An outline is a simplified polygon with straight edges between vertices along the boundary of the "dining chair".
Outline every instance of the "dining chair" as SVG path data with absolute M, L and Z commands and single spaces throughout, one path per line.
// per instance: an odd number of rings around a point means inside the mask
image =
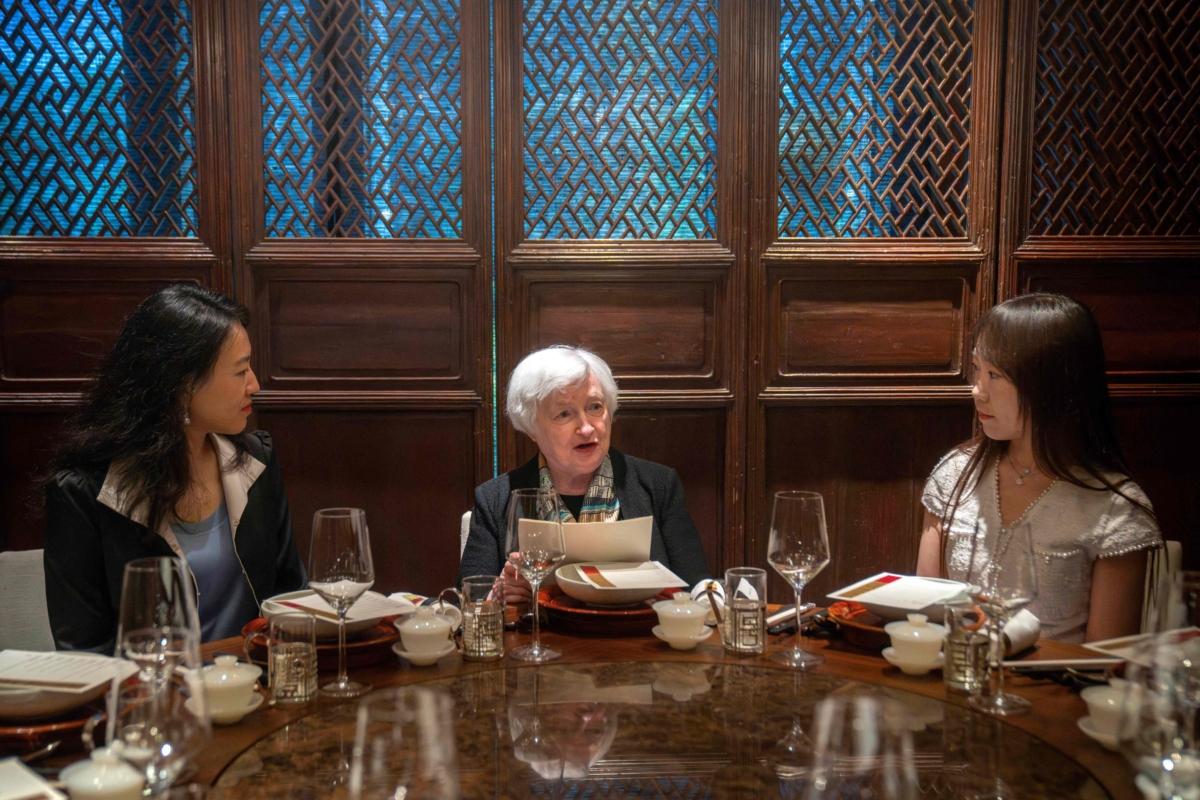
M 472 510 L 465 511 L 461 517 L 460 530 L 460 562 L 469 536 L 470 526 L 472 515 Z
M 17 649 L 33 651 L 54 651 L 55 647 L 48 617 L 42 549 L 0 552 L 0 607 L 4 614 L 4 621 L 0 628 L 0 649 Z
M 1145 633 L 1179 627 L 1182 609 L 1176 609 L 1181 598 L 1175 596 L 1178 592 L 1178 583 L 1182 567 L 1182 542 L 1175 540 L 1166 540 L 1162 547 L 1150 551 L 1147 555 L 1147 567 L 1144 586 L 1141 632 Z

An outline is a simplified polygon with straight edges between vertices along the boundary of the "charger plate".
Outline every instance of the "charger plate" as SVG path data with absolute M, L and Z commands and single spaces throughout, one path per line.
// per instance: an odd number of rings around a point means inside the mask
M 63 742 L 54 753 L 61 754 L 81 751 L 83 747 L 80 735 L 85 724 L 92 716 L 105 710 L 104 696 L 72 709 L 54 718 L 31 721 L 0 721 L 0 756 L 24 754 L 40 748 L 55 740 Z M 101 737 L 103 727 L 98 727 Z
M 346 641 L 346 659 L 348 668 L 368 666 L 392 659 L 392 645 L 399 640 L 399 633 L 393 622 L 399 617 L 389 616 L 381 619 L 373 626 L 360 632 L 357 637 Z M 247 637 L 245 645 L 245 656 L 252 662 L 266 668 L 267 660 L 267 637 L 268 619 L 259 616 L 247 623 L 242 630 L 243 637 Z M 318 670 L 324 672 L 337 672 L 337 641 L 317 640 Z M 265 670 L 262 679 L 266 680 Z
M 619 607 L 591 606 L 564 593 L 556 586 L 539 590 L 539 606 L 545 609 L 546 618 L 554 630 L 575 634 L 606 636 L 650 636 L 654 626 L 658 624 L 658 617 L 651 604 L 678 590 L 665 590 L 654 597 L 632 605 Z
M 850 601 L 839 601 L 831 604 L 828 608 L 828 617 L 839 625 L 843 640 L 852 646 L 878 654 L 890 644 L 890 638 L 883 628 L 887 621 L 873 613 L 862 604 Z

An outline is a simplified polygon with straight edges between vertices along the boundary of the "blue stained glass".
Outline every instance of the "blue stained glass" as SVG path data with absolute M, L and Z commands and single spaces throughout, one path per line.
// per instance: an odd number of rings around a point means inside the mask
M 876 3 L 863 0 L 785 1 L 781 12 L 778 226 L 779 236 L 855 238 L 913 236 L 964 237 L 967 229 L 971 39 L 972 8 L 969 0 Z
M 195 237 L 197 230 L 190 8 L 185 3 L 160 0 L 129 0 L 119 3 L 99 3 L 80 0 L 9 2 L 0 7 L 0 236 L 148 236 Z
M 326 3 L 315 0 L 264 0 L 260 8 L 263 97 L 265 228 L 268 237 L 462 238 L 461 56 L 458 3 L 441 0 L 414 2 L 376 0 L 345 4 L 330 15 Z
M 530 0 L 524 4 L 524 159 L 525 235 L 531 239 L 633 238 L 640 239 L 712 239 L 715 235 L 715 185 L 717 98 L 717 16 L 714 2 L 630 0 L 605 3 Z

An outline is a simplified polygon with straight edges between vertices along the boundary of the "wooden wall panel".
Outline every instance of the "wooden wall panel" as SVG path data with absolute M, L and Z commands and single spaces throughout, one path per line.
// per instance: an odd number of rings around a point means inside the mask
M 463 512 L 470 509 L 479 466 L 473 456 L 478 419 L 475 411 L 419 412 L 260 410 L 255 424 L 272 432 L 283 468 L 292 512 L 295 539 L 303 559 L 307 559 L 313 511 L 321 507 L 350 506 L 366 509 L 376 573 L 375 590 L 387 593 L 402 590 L 431 594 L 454 583 L 459 557 L 459 522 Z
M 968 312 L 974 292 L 974 279 L 961 275 L 914 274 L 897 266 L 882 274 L 847 275 L 846 267 L 831 275 L 818 268 L 794 266 L 770 270 L 768 348 L 774 368 L 771 383 L 777 386 L 796 385 L 824 379 L 896 379 L 945 380 L 961 374 Z
M 42 548 L 45 518 L 41 492 L 34 492 L 34 482 L 46 469 L 64 414 L 61 409 L 37 411 L 25 410 L 0 411 L 0 463 L 3 467 L 0 483 L 0 550 L 20 550 Z
M 369 384 L 376 388 L 462 388 L 475 384 L 468 344 L 477 340 L 482 309 L 476 308 L 475 269 L 376 269 L 368 272 L 347 270 L 322 271 L 257 268 L 257 329 L 264 345 L 262 382 L 265 388 Z
M 807 599 L 815 599 L 854 580 L 885 569 L 907 571 L 915 568 L 922 509 L 918 500 L 928 474 L 943 454 L 971 434 L 972 414 L 968 403 L 914 407 L 875 405 L 773 407 L 766 410 L 764 472 L 755 505 L 764 510 L 760 522 L 747 533 L 748 563 L 769 569 L 766 558 L 772 496 L 775 491 L 797 489 L 818 491 L 824 496 L 832 561 L 812 583 Z M 772 601 L 787 602 L 791 589 L 773 575 L 770 593 Z

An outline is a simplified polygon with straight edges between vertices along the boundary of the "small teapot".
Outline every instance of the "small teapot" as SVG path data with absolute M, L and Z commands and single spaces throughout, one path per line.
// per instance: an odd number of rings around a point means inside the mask
M 696 637 L 703 630 L 708 613 L 708 608 L 690 597 L 686 591 L 675 592 L 671 600 L 664 600 L 654 603 L 652 607 L 657 614 L 664 633 L 670 637 Z
M 935 661 L 941 648 L 946 629 L 942 624 L 929 623 L 925 614 L 909 613 L 906 621 L 897 621 L 886 624 L 885 630 L 891 639 L 892 647 L 897 656 L 904 661 L 931 663 Z
M 146 776 L 120 757 L 123 747 L 122 742 L 115 742 L 111 746 L 98 748 L 92 751 L 90 759 L 73 764 L 63 770 L 60 779 L 72 798 L 81 798 L 85 800 L 140 800 Z
M 405 651 L 417 654 L 428 654 L 440 652 L 451 639 L 453 627 L 452 622 L 444 615 L 435 613 L 431 606 L 420 606 L 404 622 L 397 624 Z

